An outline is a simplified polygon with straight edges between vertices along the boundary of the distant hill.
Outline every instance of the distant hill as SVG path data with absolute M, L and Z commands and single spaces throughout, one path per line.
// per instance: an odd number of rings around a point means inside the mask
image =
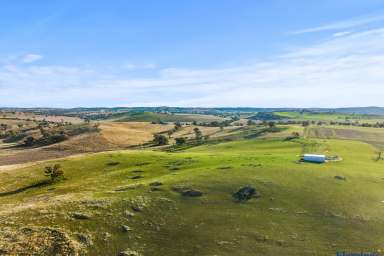
M 339 108 L 335 109 L 335 111 L 341 113 L 360 114 L 379 115 L 384 115 L 384 107 L 357 107 L 355 108 Z

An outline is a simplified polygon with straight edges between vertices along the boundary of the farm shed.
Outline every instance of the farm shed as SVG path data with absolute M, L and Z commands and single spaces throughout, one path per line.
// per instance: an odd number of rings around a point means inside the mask
M 326 161 L 326 157 L 325 155 L 311 154 L 304 154 L 303 156 L 303 160 L 307 162 L 324 163 Z

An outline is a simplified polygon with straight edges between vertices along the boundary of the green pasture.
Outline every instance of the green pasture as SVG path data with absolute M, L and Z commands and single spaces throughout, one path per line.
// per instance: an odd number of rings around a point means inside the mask
M 21 227 L 30 225 L 39 226 L 60 227 L 75 239 L 75 233 L 86 233 L 92 237 L 93 245 L 86 248 L 89 255 L 115 255 L 128 247 L 145 255 L 158 256 L 203 255 L 334 255 L 336 251 L 377 251 L 384 248 L 384 161 L 374 161 L 376 148 L 361 141 L 317 138 L 302 138 L 289 141 L 279 138 L 263 138 L 199 146 L 177 153 L 146 151 L 124 151 L 100 153 L 42 163 L 31 167 L 0 172 L 0 213 L 2 217 L 0 227 L 10 226 Z M 34 187 L 7 195 L 1 194 L 36 184 L 46 179 L 43 175 L 43 167 L 51 163 L 61 163 L 66 179 L 55 184 Z M 323 153 L 342 157 L 342 161 L 323 164 L 297 163 L 301 153 Z M 232 194 L 244 185 L 254 186 L 261 195 L 241 204 L 233 200 Z M 201 197 L 185 197 L 174 189 L 179 187 L 193 188 L 204 193 Z M 69 216 L 74 212 L 81 212 L 92 216 L 86 220 L 73 219 Z M 163 183 L 158 191 L 150 191 L 149 184 L 155 181 Z M 128 225 L 133 230 L 126 233 L 121 231 L 121 225 Z M 106 232 L 111 235 L 107 243 L 103 238 Z M 134 216 L 126 217 L 124 211 L 134 212 Z M 136 212 L 131 208 L 138 204 L 141 210 Z M 344 176 L 345 180 L 334 179 L 335 175 Z M 100 202 L 101 206 L 96 206 L 90 202 Z
M 298 120 L 316 121 L 320 121 L 351 122 L 355 122 L 357 121 L 361 123 L 369 123 L 384 122 L 384 116 L 375 115 L 355 114 L 350 114 L 327 112 L 293 112 L 286 111 L 288 112 L 275 112 L 275 114 L 288 118 Z

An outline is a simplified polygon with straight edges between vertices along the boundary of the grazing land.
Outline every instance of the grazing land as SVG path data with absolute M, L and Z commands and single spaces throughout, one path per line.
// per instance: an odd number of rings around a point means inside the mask
M 325 121 L 330 121 L 351 122 L 363 122 L 374 123 L 382 120 L 382 116 L 378 115 L 370 114 L 369 115 L 349 113 L 324 112 L 315 112 L 311 111 L 297 112 L 289 111 L 291 112 L 275 112 L 275 114 L 282 117 L 282 118 L 286 118 L 299 120 L 320 121 L 318 120 Z
M 77 124 L 96 128 L 72 136 L 70 131 L 77 130 L 71 126 L 58 126 L 69 135 L 65 140 L 47 145 L 23 146 L 23 141 L 3 142 L 0 151 L 0 244 L 0 255 L 125 255 L 155 255 L 333 255 L 338 251 L 366 251 L 379 252 L 384 249 L 382 238 L 384 234 L 384 159 L 377 158 L 384 141 L 384 128 L 343 125 L 295 123 L 291 124 L 281 120 L 271 121 L 250 119 L 240 123 L 233 113 L 228 113 L 225 119 L 198 119 L 179 124 L 180 120 L 159 123 L 150 121 L 94 120 Z M 331 161 L 324 164 L 307 163 L 299 161 L 303 153 L 317 153 L 340 157 L 341 161 Z M 59 165 L 65 176 L 53 181 L 44 172 L 46 166 Z M 154 135 L 166 137 L 168 144 L 155 144 Z M 240 189 L 252 191 L 253 196 L 238 198 Z M 319 114 L 316 121 L 331 122 L 329 118 Z M 52 122 L 47 131 L 56 131 L 58 125 Z M 38 134 L 33 123 L 24 123 Z M 247 116 L 257 116 L 256 112 Z M 19 129 L 16 123 L 13 129 Z M 181 145 L 179 138 L 184 138 Z
M 37 121 L 58 122 L 68 122 L 76 124 L 84 122 L 83 121 L 83 120 L 77 117 L 73 117 L 60 115 L 49 115 L 37 114 L 29 112 L 9 111 L 5 112 L 5 111 L 1 112 L 0 113 L 0 119 L 5 120 L 13 120 L 19 123 L 23 121 L 31 122 L 32 121 Z
M 149 142 L 153 139 L 153 134 L 165 132 L 173 128 L 173 124 L 164 124 L 166 125 L 158 124 L 152 124 L 148 122 L 102 122 L 100 126 L 102 136 L 111 143 L 124 147 L 139 145 Z
M 363 127 L 344 127 L 342 128 L 338 127 L 334 127 L 311 127 L 307 128 L 306 132 L 306 136 L 311 138 L 334 139 L 341 139 L 362 141 L 374 145 L 380 149 L 384 149 L 384 129 L 369 128 Z
M 159 113 L 149 112 L 143 111 L 145 112 L 134 112 L 122 113 L 114 114 L 107 116 L 109 120 L 112 120 L 122 122 L 132 121 L 151 122 L 191 122 L 193 121 L 202 122 L 221 121 L 225 119 L 219 116 L 209 115 L 195 114 L 191 114 L 175 113 L 177 114 L 169 113 Z

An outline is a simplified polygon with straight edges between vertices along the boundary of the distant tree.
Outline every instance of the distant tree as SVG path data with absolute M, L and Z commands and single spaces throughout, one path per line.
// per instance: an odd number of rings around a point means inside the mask
M 161 134 L 155 134 L 154 137 L 153 141 L 156 145 L 160 146 L 161 145 L 167 145 L 169 141 L 167 137 Z
M 192 124 L 194 125 L 198 125 L 197 122 L 198 121 L 193 121 Z
M 292 137 L 296 138 L 300 137 L 300 134 L 297 132 L 292 132 Z
M 223 131 L 224 129 L 224 125 L 222 124 L 220 124 L 220 131 Z
M 274 128 L 275 126 L 275 122 L 271 121 L 269 122 L 268 123 L 268 127 L 270 128 Z
M 30 136 L 28 136 L 24 141 L 24 145 L 27 146 L 31 146 L 33 145 L 35 141 L 34 137 Z
M 308 121 L 303 121 L 302 124 L 303 127 L 308 127 L 310 124 L 310 122 Z
M 377 151 L 376 154 L 377 154 L 376 161 L 382 160 L 383 158 L 383 151 Z
M 194 128 L 195 138 L 197 141 L 201 141 L 203 138 L 202 132 L 201 132 L 199 128 L 195 127 L 197 128 Z
M 223 124 L 217 121 L 213 121 L 208 124 L 206 125 L 212 127 L 217 127 L 222 125 Z
M 45 176 L 50 177 L 51 181 L 51 182 L 55 182 L 57 179 L 64 178 L 64 172 L 59 164 L 56 164 L 52 166 L 46 166 L 45 169 L 44 174 L 45 172 Z
M 176 122 L 174 128 L 175 132 L 176 131 L 182 128 L 182 124 L 180 122 Z
M 252 120 L 250 118 L 247 122 L 247 125 L 253 125 L 256 123 Z
M 180 138 L 175 138 L 176 145 L 184 145 L 187 141 L 188 140 L 184 137 L 178 137 Z
M 10 130 L 9 132 L 8 130 L 8 136 L 11 137 L 16 135 L 16 132 L 14 130 Z
M 239 115 L 235 115 L 231 117 L 232 122 L 240 120 L 240 116 Z
M 42 136 L 44 137 L 48 135 L 48 132 L 43 128 L 44 127 L 39 125 L 38 127 Z
M 0 129 L 5 131 L 6 130 L 8 129 L 8 125 L 6 124 L 0 124 Z

